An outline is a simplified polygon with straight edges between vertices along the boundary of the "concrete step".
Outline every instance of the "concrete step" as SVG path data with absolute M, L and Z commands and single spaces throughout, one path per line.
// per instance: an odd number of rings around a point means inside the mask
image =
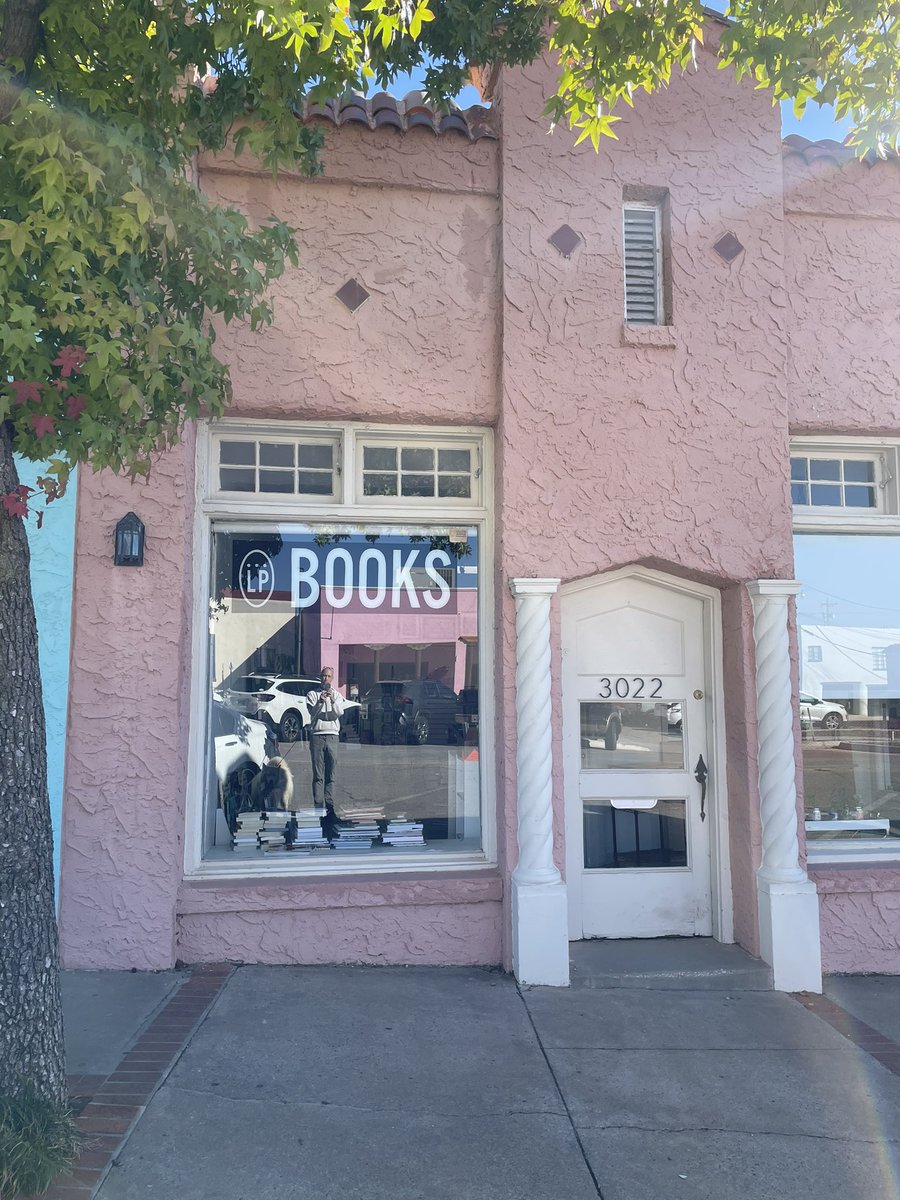
M 570 943 L 571 983 L 574 988 L 640 988 L 660 990 L 676 989 L 766 991 L 772 988 L 772 969 L 736 945 L 720 943 L 711 938 L 661 938 L 617 940 L 596 939 Z

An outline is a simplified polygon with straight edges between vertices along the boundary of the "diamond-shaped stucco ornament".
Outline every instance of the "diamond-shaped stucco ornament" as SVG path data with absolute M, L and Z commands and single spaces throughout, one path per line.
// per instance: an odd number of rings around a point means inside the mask
M 743 251 L 744 247 L 734 233 L 729 232 L 724 235 L 715 243 L 713 248 L 720 257 L 727 263 L 733 262 Z
M 347 281 L 336 293 L 337 299 L 341 301 L 350 312 L 355 312 L 369 297 L 370 293 L 354 278 Z
M 567 224 L 562 224 L 548 239 L 549 243 L 565 258 L 569 258 L 583 239 Z

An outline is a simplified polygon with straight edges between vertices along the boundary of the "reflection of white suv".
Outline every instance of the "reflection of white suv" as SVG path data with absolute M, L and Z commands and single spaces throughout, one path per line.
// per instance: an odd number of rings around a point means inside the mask
M 271 679 L 264 689 L 254 693 L 254 699 L 259 717 L 276 730 L 281 741 L 293 742 L 304 736 L 304 730 L 309 726 L 309 712 L 305 697 L 310 691 L 320 689 L 321 681 L 316 678 L 279 676 Z
M 846 708 L 839 704 L 818 699 L 802 692 L 799 697 L 801 724 L 819 724 L 825 728 L 834 731 L 839 730 L 849 717 Z

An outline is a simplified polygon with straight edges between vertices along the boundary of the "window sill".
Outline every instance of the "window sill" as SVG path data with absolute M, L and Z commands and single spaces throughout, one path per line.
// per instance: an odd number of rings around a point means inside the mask
M 275 861 L 222 858 L 205 860 L 184 875 L 185 882 L 240 880 L 256 884 L 270 878 L 314 879 L 318 882 L 364 877 L 418 874 L 440 874 L 461 870 L 496 871 L 496 863 L 488 862 L 482 853 L 402 854 L 391 855 L 379 853 L 370 857 L 359 854 L 339 858 L 323 852 L 316 851 L 302 858 L 300 854 Z
M 881 865 L 900 867 L 900 841 L 895 841 L 891 847 L 886 847 L 884 839 L 861 840 L 842 843 L 831 843 L 826 847 L 819 848 L 807 842 L 807 865 L 813 868 L 835 866 L 856 863 L 863 863 L 874 866 Z
M 678 336 L 674 326 L 664 325 L 632 325 L 625 323 L 622 330 L 622 342 L 624 346 L 651 348 L 673 348 L 678 345 Z

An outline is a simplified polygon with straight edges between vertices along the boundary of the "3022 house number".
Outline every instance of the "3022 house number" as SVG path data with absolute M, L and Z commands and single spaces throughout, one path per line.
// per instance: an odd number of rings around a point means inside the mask
M 629 698 L 633 699 L 658 697 L 662 689 L 662 680 L 657 677 L 620 677 L 601 677 L 599 696 L 605 699 L 615 697 L 622 699 Z

